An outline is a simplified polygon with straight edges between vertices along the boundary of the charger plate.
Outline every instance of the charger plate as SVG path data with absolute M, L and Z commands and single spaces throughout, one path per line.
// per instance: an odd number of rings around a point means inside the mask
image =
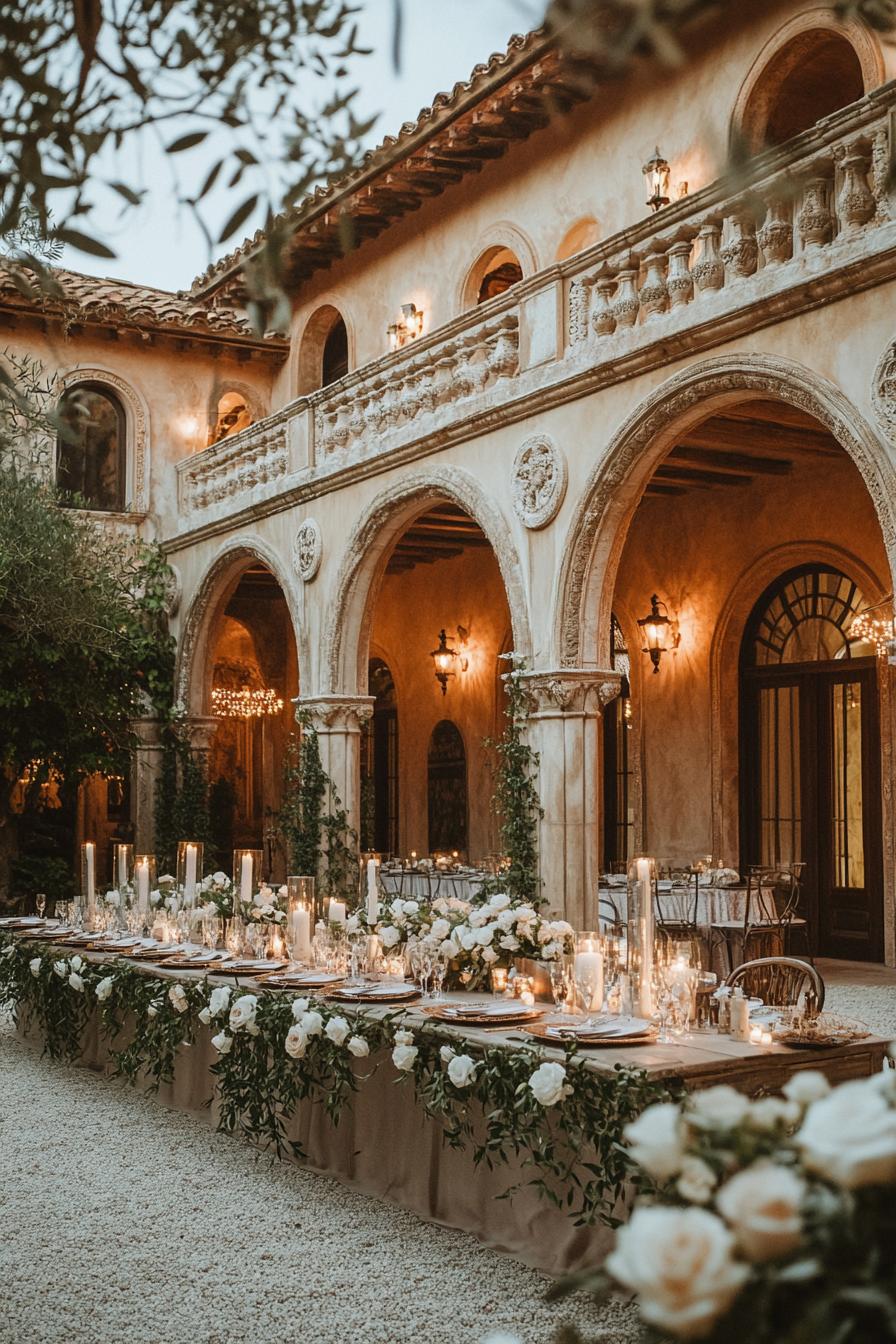
M 244 960 L 236 960 L 215 966 L 216 974 L 227 975 L 259 976 L 278 970 L 287 964 L 281 959 L 246 959 Z
M 351 987 L 338 988 L 329 993 L 329 998 L 345 1002 L 366 1003 L 382 1003 L 415 1001 L 421 997 L 421 991 L 414 986 L 395 985 Z
M 485 1026 L 497 1028 L 505 1028 L 536 1021 L 543 1016 L 544 1010 L 525 1006 L 483 1005 L 479 1012 L 473 1007 L 458 1012 L 453 1004 L 434 1006 L 427 1006 L 422 1010 L 429 1016 L 437 1020 L 457 1026 Z
M 342 984 L 345 977 L 337 974 L 302 972 L 275 971 L 264 976 L 264 986 L 302 990 L 327 989 L 334 988 Z
M 814 1019 L 786 1026 L 782 1023 L 774 1028 L 772 1033 L 774 1042 L 801 1049 L 821 1049 L 844 1045 L 867 1038 L 873 1033 L 864 1023 L 835 1014 L 822 1012 Z
M 586 1047 L 620 1047 L 654 1043 L 658 1036 L 658 1029 L 654 1024 L 644 1019 L 625 1019 L 625 1024 L 621 1021 L 610 1026 L 588 1028 L 584 1024 L 580 1026 L 554 1023 L 537 1023 L 525 1028 L 526 1032 L 542 1040 L 560 1045 L 573 1042 Z

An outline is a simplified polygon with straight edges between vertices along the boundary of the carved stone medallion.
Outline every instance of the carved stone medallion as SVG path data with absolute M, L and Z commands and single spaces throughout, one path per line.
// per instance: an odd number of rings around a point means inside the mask
M 537 435 L 525 441 L 518 451 L 514 461 L 512 482 L 513 504 L 516 513 L 527 528 L 536 529 L 546 526 L 556 515 L 562 503 L 567 483 L 567 471 L 565 459 L 559 448 L 545 435 Z
M 896 341 L 892 341 L 886 349 L 876 369 L 872 391 L 873 402 L 878 419 L 882 427 L 891 438 L 896 440 Z
M 306 582 L 313 580 L 319 569 L 322 552 L 322 537 L 319 525 L 314 518 L 309 518 L 301 526 L 295 536 L 293 547 L 293 566 L 297 575 Z

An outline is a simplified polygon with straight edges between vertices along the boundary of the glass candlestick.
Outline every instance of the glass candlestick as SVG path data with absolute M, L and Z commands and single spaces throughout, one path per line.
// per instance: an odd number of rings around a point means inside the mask
M 655 936 L 654 905 L 657 878 L 656 860 L 646 856 L 638 856 L 632 862 L 628 871 L 628 920 L 628 970 L 631 980 L 634 1011 L 649 1019 L 653 1012 L 653 972 Z

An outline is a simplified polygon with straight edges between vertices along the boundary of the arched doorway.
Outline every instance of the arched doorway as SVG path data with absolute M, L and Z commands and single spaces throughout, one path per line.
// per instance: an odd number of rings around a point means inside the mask
M 805 565 L 780 576 L 760 597 L 746 627 L 741 650 L 741 851 L 746 863 L 804 863 L 803 900 L 818 952 L 851 959 L 880 960 L 883 955 L 879 692 L 875 648 L 852 637 L 852 622 L 869 605 L 857 581 L 828 565 Z
M 468 806 L 466 753 L 462 736 L 455 723 L 449 720 L 441 720 L 435 725 L 430 738 L 427 759 L 427 795 L 429 848 L 431 853 L 466 855 L 468 847 Z
M 370 658 L 368 673 L 368 694 L 374 698 L 373 716 L 364 724 L 362 732 L 361 787 L 361 850 L 395 855 L 399 853 L 399 799 L 398 714 L 396 690 L 391 671 L 382 658 Z

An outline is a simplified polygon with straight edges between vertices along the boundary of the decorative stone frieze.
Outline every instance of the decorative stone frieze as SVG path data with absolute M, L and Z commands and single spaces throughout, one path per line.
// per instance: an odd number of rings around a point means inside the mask
M 669 293 L 666 282 L 666 255 L 659 250 L 649 253 L 645 259 L 646 276 L 640 290 L 640 302 L 646 321 L 658 316 L 669 309 Z
M 829 242 L 833 227 L 833 218 L 828 203 L 829 184 L 827 177 L 819 174 L 809 178 L 805 184 L 803 202 L 797 218 L 800 235 L 804 248 L 820 247 Z
M 313 517 L 304 521 L 299 528 L 294 539 L 292 559 L 293 567 L 297 575 L 306 583 L 310 582 L 317 576 L 322 556 L 322 536 L 320 526 Z
M 720 250 L 721 228 L 717 220 L 706 221 L 700 228 L 698 235 L 698 243 L 701 249 L 701 256 L 692 269 L 692 274 L 699 292 L 719 290 L 723 285 L 725 280 L 725 269 Z
M 726 281 L 729 277 L 734 279 L 747 278 L 753 275 L 756 270 L 758 262 L 758 249 L 754 217 L 748 210 L 734 212 L 729 218 L 729 240 L 721 249 L 721 257 L 724 263 Z
M 834 154 L 842 175 L 842 184 L 837 200 L 838 215 L 847 227 L 861 228 L 875 215 L 876 203 L 867 179 L 870 160 L 867 152 L 855 145 L 848 148 L 840 146 L 841 152 Z
M 611 273 L 605 270 L 597 280 L 595 286 L 596 297 L 591 317 L 591 325 L 596 334 L 601 336 L 613 334 L 616 328 L 616 320 L 611 302 L 611 297 L 615 288 L 615 280 Z
M 188 510 L 202 510 L 248 494 L 258 487 L 276 482 L 288 474 L 289 460 L 286 422 L 279 420 L 272 424 L 264 420 L 194 456 L 181 468 L 181 503 Z
M 545 671 L 524 672 L 520 678 L 530 700 L 531 712 L 534 716 L 565 714 L 583 716 L 598 716 L 603 708 L 620 694 L 621 674 L 612 670 L 603 670 L 563 668 Z
M 311 724 L 318 733 L 357 733 L 372 717 L 376 698 L 367 696 L 353 696 L 323 695 L 325 696 L 299 697 L 295 700 L 297 720 L 301 711 L 310 715 Z
M 884 431 L 896 442 L 896 341 L 892 341 L 886 349 L 878 364 L 874 377 L 872 392 L 872 397 L 877 417 Z
M 512 476 L 512 493 L 514 510 L 526 527 L 536 529 L 546 526 L 556 515 L 562 503 L 567 483 L 567 468 L 564 454 L 547 435 L 537 435 L 528 439 L 518 450 L 514 460 Z
M 757 231 L 757 240 L 762 251 L 765 266 L 782 264 L 791 258 L 793 253 L 793 225 L 789 216 L 787 204 L 778 195 L 773 195 L 768 202 L 766 216 L 761 228 Z

